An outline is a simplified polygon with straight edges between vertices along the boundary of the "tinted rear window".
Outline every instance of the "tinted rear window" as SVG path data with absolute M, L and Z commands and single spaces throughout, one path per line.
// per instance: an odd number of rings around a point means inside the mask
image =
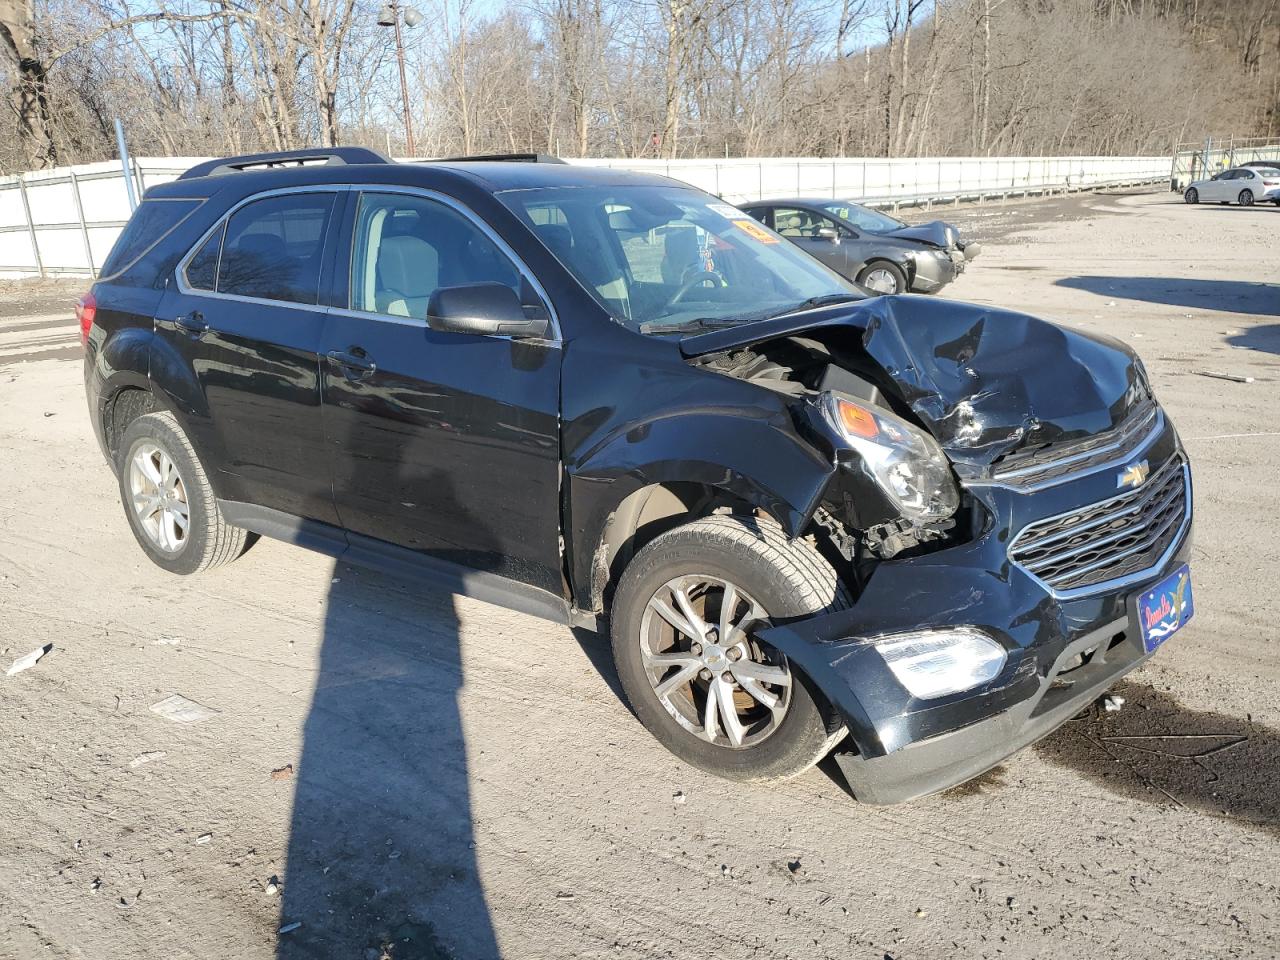
M 134 263 L 155 244 L 170 232 L 198 206 L 201 201 L 192 199 L 149 199 L 140 204 L 121 233 L 101 269 L 101 277 L 111 277 L 123 271 Z
M 246 297 L 314 304 L 317 300 L 325 235 L 334 199 L 331 193 L 291 194 L 259 199 L 234 212 L 227 225 L 218 270 L 217 291 Z

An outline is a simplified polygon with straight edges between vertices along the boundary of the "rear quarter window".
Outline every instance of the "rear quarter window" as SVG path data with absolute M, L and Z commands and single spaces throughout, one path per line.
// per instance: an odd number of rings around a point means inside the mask
M 195 199 L 147 199 L 140 204 L 122 231 L 101 269 L 100 276 L 105 279 L 121 273 L 135 263 L 192 213 L 203 201 Z

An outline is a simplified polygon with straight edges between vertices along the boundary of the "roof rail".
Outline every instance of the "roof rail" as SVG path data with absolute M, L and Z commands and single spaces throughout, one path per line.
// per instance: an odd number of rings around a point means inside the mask
M 190 168 L 180 176 L 179 180 L 222 175 L 256 169 L 266 169 L 307 165 L 381 164 L 394 163 L 390 158 L 378 151 L 362 147 L 332 147 L 328 148 L 261 153 L 207 161 Z
M 567 162 L 553 155 L 538 153 L 512 153 L 510 154 L 496 154 L 461 156 L 442 158 L 434 162 L 482 162 L 489 161 L 512 162 L 549 163 L 563 164 Z

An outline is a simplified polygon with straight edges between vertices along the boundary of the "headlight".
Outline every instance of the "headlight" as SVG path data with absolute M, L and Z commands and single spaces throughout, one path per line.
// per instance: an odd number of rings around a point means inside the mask
M 934 438 L 886 411 L 870 408 L 827 394 L 828 416 L 850 445 L 862 458 L 878 484 L 895 504 L 905 518 L 919 522 L 943 520 L 951 516 L 959 506 L 959 494 L 948 461 Z
M 896 678 L 917 699 L 931 699 L 970 689 L 994 679 L 1003 670 L 1007 657 L 1005 649 L 992 638 L 973 628 L 960 627 L 950 629 L 920 631 L 896 635 L 876 642 L 877 650 Z

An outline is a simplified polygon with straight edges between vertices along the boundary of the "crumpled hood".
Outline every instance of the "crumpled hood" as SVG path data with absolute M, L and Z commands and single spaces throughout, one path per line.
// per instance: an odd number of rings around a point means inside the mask
M 953 246 L 958 239 L 959 233 L 954 227 L 942 221 L 933 221 L 922 224 L 905 226 L 897 229 L 885 231 L 879 231 L 878 235 L 925 242 L 945 249 Z
M 1144 370 L 1131 349 L 1115 339 L 1073 330 L 1017 312 L 931 298 L 907 296 L 873 298 L 856 304 L 805 312 L 686 338 L 680 344 L 685 356 L 697 356 L 786 336 L 848 328 L 861 332 L 861 347 L 894 384 L 901 399 L 907 403 L 959 467 L 967 465 L 979 470 L 1014 448 L 1088 436 L 1115 427 L 1148 393 Z

